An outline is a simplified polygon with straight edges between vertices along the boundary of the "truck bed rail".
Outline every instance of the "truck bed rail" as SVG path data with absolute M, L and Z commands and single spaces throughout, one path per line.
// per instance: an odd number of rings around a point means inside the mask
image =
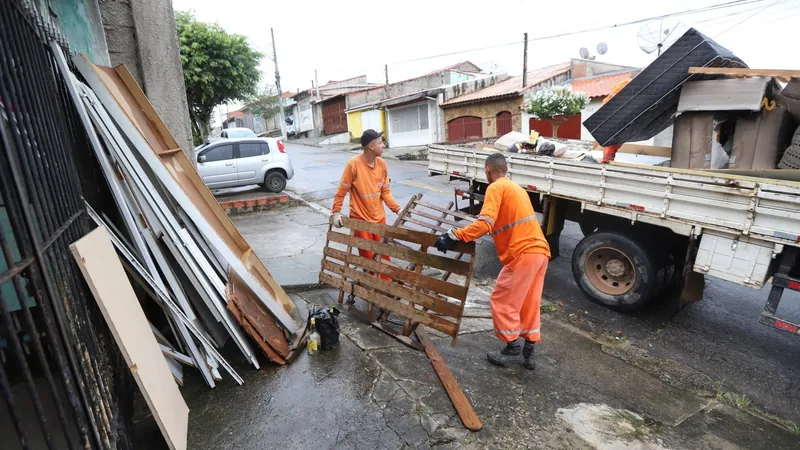
M 710 229 L 791 246 L 800 246 L 800 183 L 691 170 L 619 164 L 596 164 L 523 154 L 505 153 L 509 168 L 508 177 L 529 191 L 578 201 L 587 209 L 662 225 L 690 234 L 692 228 Z M 469 181 L 486 182 L 483 168 L 486 159 L 493 151 L 437 145 L 430 145 L 429 150 L 429 173 L 443 174 Z

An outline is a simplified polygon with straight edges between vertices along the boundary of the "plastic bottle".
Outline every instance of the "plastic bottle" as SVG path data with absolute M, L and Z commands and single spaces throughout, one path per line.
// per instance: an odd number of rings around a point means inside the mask
M 309 355 L 313 355 L 317 353 L 319 349 L 320 345 L 320 336 L 316 329 L 315 320 L 313 317 L 311 320 L 311 330 L 308 337 L 307 344 L 307 350 Z

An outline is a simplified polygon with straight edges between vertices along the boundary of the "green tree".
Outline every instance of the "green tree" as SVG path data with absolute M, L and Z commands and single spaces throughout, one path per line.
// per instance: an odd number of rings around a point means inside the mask
M 258 67 L 262 54 L 255 50 L 244 36 L 228 33 L 218 25 L 198 22 L 190 12 L 176 12 L 176 22 L 178 35 L 180 42 L 180 51 L 194 139 L 196 145 L 203 142 L 208 133 L 213 107 L 226 102 L 243 100 L 256 93 L 261 74 Z
M 245 102 L 245 106 L 251 110 L 254 115 L 264 117 L 265 123 L 280 112 L 280 98 L 274 86 L 270 85 L 266 85 L 255 94 L 248 97 Z
M 557 137 L 557 132 L 559 125 L 572 116 L 581 112 L 589 102 L 589 99 L 584 92 L 573 92 L 569 86 L 556 86 L 550 88 L 538 91 L 532 94 L 527 100 L 524 106 L 525 111 L 538 119 L 547 120 L 551 123 L 553 130 L 553 137 Z

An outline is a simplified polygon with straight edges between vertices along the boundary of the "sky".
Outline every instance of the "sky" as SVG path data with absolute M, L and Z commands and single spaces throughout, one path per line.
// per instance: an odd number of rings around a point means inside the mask
M 639 35 L 644 27 L 651 29 L 680 23 L 681 27 L 694 27 L 734 53 L 752 68 L 771 69 L 800 69 L 800 53 L 795 45 L 800 24 L 800 0 L 744 0 L 744 4 L 707 11 L 629 25 L 614 25 L 725 3 L 732 0 L 674 0 L 670 2 L 649 0 L 575 0 L 569 1 L 515 0 L 407 0 L 395 2 L 368 0 L 329 1 L 305 0 L 283 1 L 244 0 L 172 0 L 175 11 L 192 11 L 199 21 L 217 23 L 228 32 L 247 36 L 254 47 L 266 55 L 272 56 L 270 28 L 274 28 L 282 89 L 287 92 L 310 88 L 316 69 L 319 84 L 366 74 L 369 82 L 384 83 L 384 67 L 388 65 L 389 82 L 394 82 L 420 75 L 465 60 L 475 63 L 486 72 L 521 74 L 523 62 L 523 33 L 529 33 L 528 65 L 531 69 L 579 58 L 579 49 L 585 46 L 598 61 L 640 67 L 648 65 L 657 55 L 641 50 Z M 266 56 L 260 65 L 264 81 L 274 85 L 274 62 Z M 566 36 L 544 39 L 540 38 L 584 30 L 596 30 Z M 601 41 L 609 48 L 604 55 L 598 55 L 596 48 Z

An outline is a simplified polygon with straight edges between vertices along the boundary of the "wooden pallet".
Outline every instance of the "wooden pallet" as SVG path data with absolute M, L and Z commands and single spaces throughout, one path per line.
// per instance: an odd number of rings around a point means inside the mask
M 452 337 L 454 343 L 459 330 L 475 256 L 475 246 L 471 243 L 457 243 L 453 253 L 427 252 L 434 244 L 438 236 L 432 233 L 344 218 L 344 226 L 341 232 L 329 227 L 320 276 L 320 281 L 341 290 L 340 302 L 345 292 L 379 309 L 377 318 L 373 318 L 373 309 L 368 309 L 367 318 L 370 322 L 386 321 L 391 313 L 406 320 L 401 335 L 410 341 L 410 336 L 420 323 Z M 424 274 L 424 268 L 434 268 L 449 274 L 464 275 L 463 282 L 453 282 Z M 383 237 L 383 243 L 355 237 L 352 232 L 356 230 L 373 233 Z M 375 252 L 376 259 L 365 258 L 352 251 L 359 248 Z M 376 257 L 387 254 L 393 261 L 388 262 Z M 391 282 L 381 279 L 378 274 L 392 278 Z

